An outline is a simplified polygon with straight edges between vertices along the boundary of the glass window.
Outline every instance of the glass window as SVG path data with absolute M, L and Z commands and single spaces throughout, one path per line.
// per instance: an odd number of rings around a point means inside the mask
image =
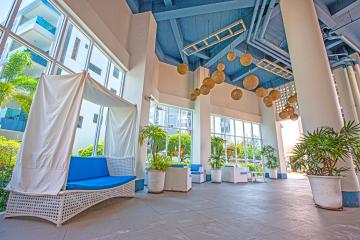
M 74 71 L 75 72 L 80 72 L 84 70 L 85 69 L 88 53 L 89 51 L 88 46 L 90 43 L 90 39 L 89 39 L 79 30 L 71 23 L 69 23 L 66 34 L 66 38 L 64 44 L 64 51 L 61 56 L 60 62 L 70 69 Z M 79 44 L 77 47 L 77 56 L 75 60 L 71 57 L 73 53 L 76 39 L 80 39 Z
M 253 133 L 253 137 L 256 138 L 261 138 L 260 127 L 258 124 L 252 124 Z
M 93 47 L 89 64 L 89 72 L 92 78 L 104 85 L 106 80 L 106 74 L 109 60 L 108 59 L 96 46 L 93 46 Z
M 244 125 L 245 137 L 252 137 L 252 134 L 251 123 L 247 122 L 244 122 Z
M 121 69 L 113 63 L 111 63 L 110 73 L 113 73 L 109 75 L 108 83 L 107 84 L 107 88 L 111 90 L 114 94 L 121 96 L 121 91 L 123 84 L 123 78 L 124 74 L 123 71 L 118 70 Z M 113 74 L 115 73 L 116 71 L 116 74 Z
M 14 2 L 14 0 L 1 0 L 0 3 L 0 25 L 1 25 L 5 26 L 11 10 L 13 6 Z
M 158 103 L 154 101 L 151 101 L 150 104 L 149 123 L 157 125 L 162 127 L 166 133 L 166 138 L 160 148 L 160 153 L 165 154 L 171 157 L 173 161 L 180 162 L 190 162 L 192 158 L 191 156 L 192 152 L 192 111 L 173 107 L 166 106 Z M 150 152 L 148 148 L 148 153 Z
M 23 0 L 18 12 L 13 28 L 13 30 L 16 34 L 20 36 L 28 42 L 46 53 L 50 53 L 52 49 L 59 33 L 59 28 L 63 15 L 49 2 L 45 0 L 41 1 L 33 0 Z
M 236 120 L 235 123 L 235 125 L 236 133 L 234 133 L 238 136 L 244 136 L 244 132 L 243 123 L 244 122 Z

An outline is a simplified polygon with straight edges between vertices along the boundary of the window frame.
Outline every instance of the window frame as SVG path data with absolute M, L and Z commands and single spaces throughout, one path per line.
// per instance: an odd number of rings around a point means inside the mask
M 125 82 L 126 70 L 121 66 L 121 62 L 109 50 L 102 47 L 103 45 L 98 39 L 90 36 L 94 36 L 89 31 L 86 25 L 78 23 L 72 15 L 63 9 L 63 7 L 58 4 L 53 0 L 47 0 L 47 2 L 53 6 L 61 15 L 57 24 L 58 32 L 54 40 L 52 49 L 47 53 L 27 41 L 16 33 L 16 29 L 13 29 L 18 16 L 18 13 L 23 0 L 15 0 L 11 8 L 5 21 L 4 20 L 5 25 L 0 25 L 0 57 L 2 58 L 5 51 L 5 46 L 8 39 L 12 39 L 46 60 L 47 61 L 47 65 L 43 74 L 56 74 L 57 70 L 61 69 L 69 73 L 75 73 L 74 71 L 67 67 L 61 62 L 61 58 L 66 50 L 66 39 L 70 25 L 72 25 L 87 38 L 88 38 L 90 43 L 87 49 L 87 55 L 84 70 L 88 71 L 92 50 L 94 46 L 102 52 L 108 61 L 106 69 L 104 87 L 107 87 L 109 79 L 111 63 L 121 72 L 122 77 L 119 80 L 119 96 L 123 97 Z M 95 155 L 98 145 L 103 115 L 104 108 L 102 105 L 98 113 L 98 119 L 92 156 Z

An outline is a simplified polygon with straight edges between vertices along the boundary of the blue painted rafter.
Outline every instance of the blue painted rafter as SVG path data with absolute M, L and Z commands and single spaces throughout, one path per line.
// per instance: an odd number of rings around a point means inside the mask
M 234 47 L 246 40 L 248 32 L 246 31 L 238 36 L 230 43 L 213 56 L 204 64 L 204 67 L 209 67 L 216 63 L 219 59 L 226 55 L 228 52 L 232 50 L 232 47 Z
M 166 55 L 163 51 L 159 42 L 156 42 L 156 44 L 155 48 L 156 54 L 158 57 L 160 61 L 165 62 L 172 65 L 177 65 L 181 63 L 180 61 L 172 57 Z
M 138 0 L 126 0 L 132 12 L 135 14 L 140 12 L 140 6 Z
M 175 19 L 170 19 L 170 24 L 176 41 L 177 47 L 178 45 L 179 52 L 181 56 L 183 63 L 189 64 L 186 54 L 185 55 L 182 51 L 182 49 L 184 46 L 183 34 L 182 34 L 178 21 Z
M 188 0 L 183 0 L 181 1 L 177 1 L 176 4 L 170 5 L 159 4 L 153 3 L 152 9 L 142 8 L 145 11 L 152 11 L 155 18 L 158 21 L 173 19 L 192 16 L 230 10 L 237 9 L 246 8 L 250 8 L 254 6 L 256 0 L 225 0 L 221 1 L 217 0 L 204 0 L 200 1 Z

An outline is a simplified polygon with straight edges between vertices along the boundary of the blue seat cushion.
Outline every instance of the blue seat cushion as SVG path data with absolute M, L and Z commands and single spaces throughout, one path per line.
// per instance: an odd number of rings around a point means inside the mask
M 107 176 L 105 177 L 101 177 L 90 179 L 75 181 L 68 181 L 67 184 L 67 190 L 99 190 L 104 189 L 111 188 L 125 184 L 137 178 L 134 176 Z
M 106 159 L 105 157 L 71 157 L 68 176 L 68 182 L 83 180 L 109 176 Z
M 200 167 L 202 167 L 202 165 L 200 164 L 191 164 L 190 167 L 192 172 L 195 171 L 193 172 L 199 171 Z
M 172 164 L 169 166 L 176 168 L 184 168 L 184 164 Z
M 197 171 L 191 171 L 191 174 L 203 174 L 203 172 Z

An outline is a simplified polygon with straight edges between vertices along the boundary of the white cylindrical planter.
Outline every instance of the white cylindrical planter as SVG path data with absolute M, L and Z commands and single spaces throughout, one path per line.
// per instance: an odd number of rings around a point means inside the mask
M 269 177 L 272 179 L 277 179 L 277 175 L 278 171 L 277 169 L 269 169 Z
M 217 169 L 211 169 L 211 182 L 216 183 L 221 183 L 222 173 L 222 172 L 221 168 Z
M 317 206 L 322 208 L 329 209 L 337 210 L 342 209 L 343 203 L 342 201 L 341 182 L 342 177 L 338 176 L 317 176 L 309 175 L 308 178 L 309 179 L 312 192 L 314 201 Z
M 164 188 L 165 178 L 165 173 L 164 171 L 156 170 L 149 170 L 148 173 L 148 192 L 151 193 L 159 193 L 163 192 Z

